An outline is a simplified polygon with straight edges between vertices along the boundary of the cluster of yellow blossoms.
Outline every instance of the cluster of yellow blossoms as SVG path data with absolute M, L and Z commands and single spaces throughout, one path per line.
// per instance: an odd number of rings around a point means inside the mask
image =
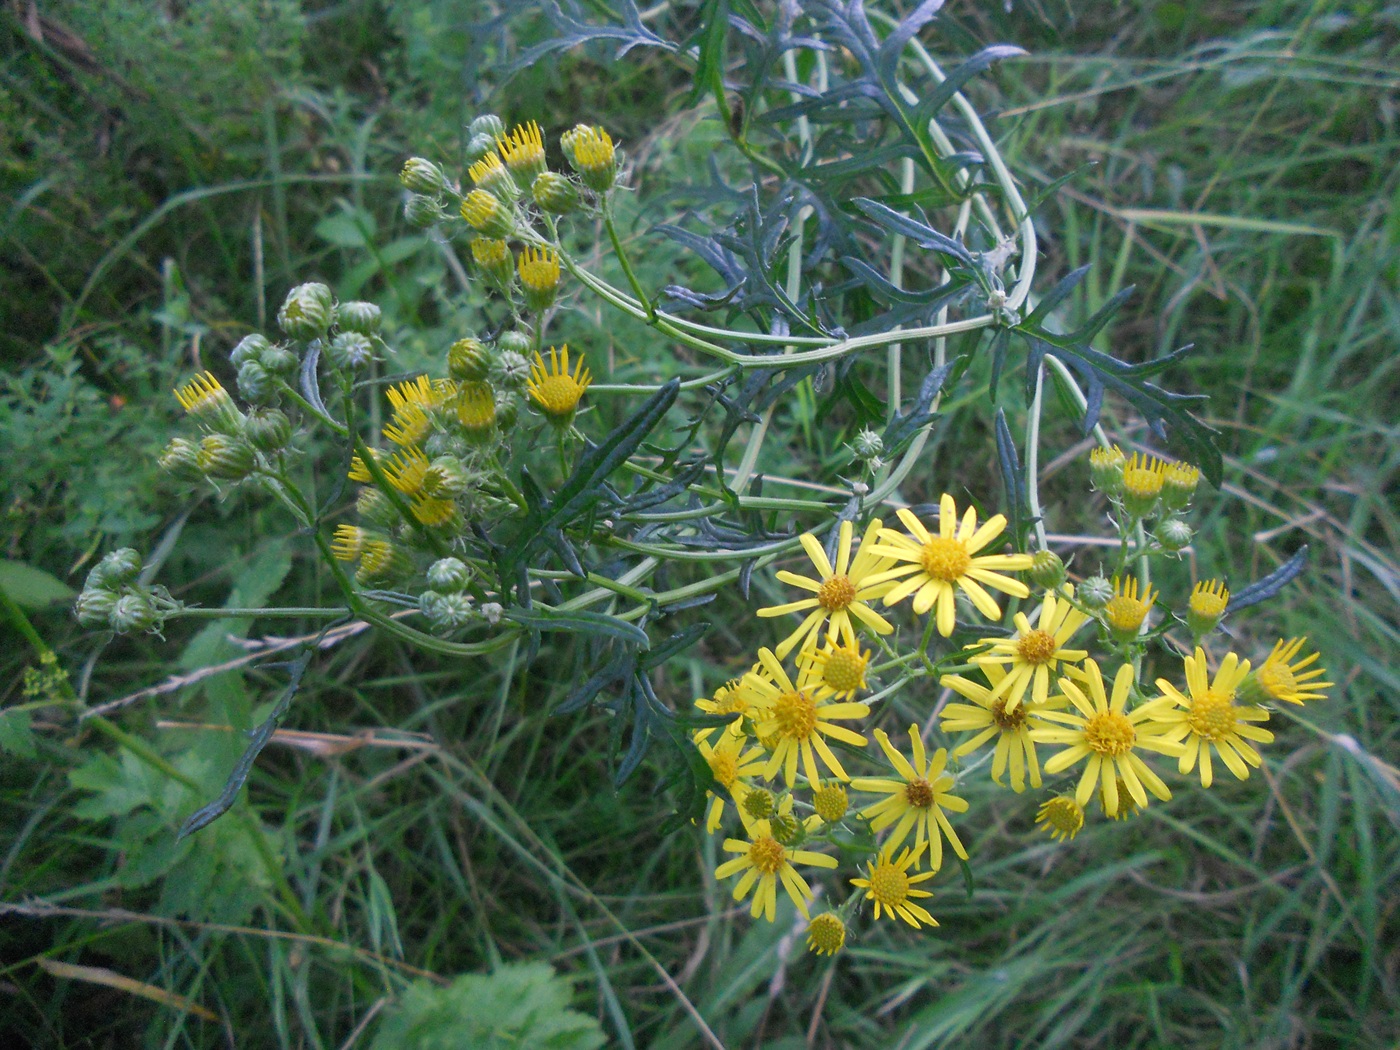
M 849 776 L 839 749 L 857 757 L 870 742 L 861 725 L 873 712 L 861 699 L 873 674 L 887 672 L 899 680 L 870 699 L 881 700 L 924 671 L 912 670 L 935 632 L 950 637 L 958 619 L 958 595 L 989 621 L 1003 618 L 999 595 L 1028 600 L 1032 589 L 1016 575 L 1033 572 L 1033 556 L 991 552 L 1008 522 L 999 514 L 978 525 L 975 509 L 959 514 L 953 498 L 944 494 L 934 530 L 905 508 L 897 511 L 904 532 L 871 520 L 858 544 L 850 521 L 840 522 L 832 558 L 813 534 L 799 537 L 815 571 L 811 576 L 780 570 L 777 579 L 807 593 L 800 600 L 757 610 L 760 618 L 800 614 L 799 625 L 773 648 L 761 648 L 752 670 L 694 704 L 700 712 L 729 720 L 694 732 L 694 738 L 715 779 L 705 829 L 716 833 L 732 807 L 742 835 L 725 837 L 717 879 L 735 878 L 733 897 L 752 898 L 752 915 L 775 919 L 778 883 L 808 922 L 808 944 L 816 952 L 832 954 L 844 946 L 848 921 L 862 900 L 916 928 L 938 924 L 920 900 L 933 894 L 920 886 L 941 870 L 945 846 L 964 862 L 969 855 L 949 816 L 967 812 L 968 803 L 954 792 L 957 761 L 992 743 L 991 778 L 1019 793 L 1083 763 L 1075 789 L 1042 805 L 1037 820 L 1056 838 L 1074 837 L 1095 794 L 1105 815 L 1119 820 L 1172 793 L 1145 759 L 1149 752 L 1176 758 L 1182 775 L 1197 769 L 1204 787 L 1214 780 L 1213 754 L 1240 780 L 1261 761 L 1255 745 L 1269 742 L 1267 701 L 1302 702 L 1324 696 L 1315 654 L 1296 661 L 1303 640 L 1282 641 L 1259 669 L 1230 652 L 1212 675 L 1202 647 L 1184 658 L 1184 688 L 1158 677 L 1155 691 L 1142 689 L 1130 658 L 1108 676 L 1077 638 L 1092 621 L 1111 647 L 1130 621 L 1140 630 L 1156 597 L 1123 579 L 1096 604 L 1062 581 L 1045 586 L 1038 608 L 1013 614 L 1010 634 L 978 639 L 956 656 L 966 673 L 940 674 L 940 684 L 966 701 L 941 706 L 940 729 L 964 737 L 956 746 L 930 749 L 924 741 L 931 726 L 909 725 L 906 750 L 879 727 L 870 732 L 890 767 L 884 776 Z M 811 918 L 814 891 L 799 869 L 836 869 L 838 857 L 814 848 L 823 844 L 866 859 L 847 903 Z M 884 614 L 907 600 L 914 615 L 932 614 L 919 650 L 902 656 L 885 641 L 896 629 Z M 1200 607 L 1218 623 L 1229 595 L 1222 585 L 1207 583 L 1194 590 L 1186 620 Z M 889 659 L 873 668 L 861 635 L 871 636 Z M 1168 472 L 1135 461 L 1117 463 L 1119 471 Z M 1042 764 L 1037 745 L 1057 748 Z M 852 808 L 849 792 L 871 797 Z

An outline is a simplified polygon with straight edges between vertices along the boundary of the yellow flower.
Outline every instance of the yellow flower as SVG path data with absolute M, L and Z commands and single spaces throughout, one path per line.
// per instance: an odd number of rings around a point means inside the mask
M 1321 691 L 1333 686 L 1333 682 L 1313 680 L 1326 674 L 1325 668 L 1318 667 L 1304 671 L 1320 657 L 1316 652 L 1300 660 L 1293 661 L 1306 641 L 1305 637 L 1278 642 L 1268 658 L 1241 687 L 1241 691 L 1248 694 L 1248 699 L 1255 701 L 1268 699 L 1300 705 L 1307 701 L 1326 699 L 1326 694 Z
M 468 168 L 468 174 L 474 185 L 499 197 L 510 197 L 515 195 L 516 187 L 513 180 L 495 151 L 489 151 Z
M 810 920 L 806 933 L 808 949 L 815 954 L 834 955 L 843 948 L 846 937 L 846 926 L 839 916 L 832 912 L 826 912 L 816 916 Z
M 617 160 L 614 145 L 607 131 L 600 127 L 578 125 L 561 136 L 561 146 L 585 184 L 599 193 L 605 193 L 613 186 L 616 176 Z
M 502 135 L 497 138 L 497 149 L 514 178 L 517 185 L 522 191 L 528 192 L 535 178 L 545 170 L 546 162 L 541 130 L 534 120 L 513 129 L 509 136 Z
M 397 409 L 390 421 L 382 429 L 383 436 L 393 443 L 401 447 L 417 445 L 424 441 L 431 432 L 431 421 L 421 404 L 410 402 Z
M 583 358 L 580 354 L 572 376 L 569 371 L 569 353 L 567 344 L 560 349 L 550 348 L 550 362 L 548 369 L 541 355 L 536 351 L 529 379 L 526 384 L 529 397 L 554 422 L 566 422 L 571 419 L 581 398 L 593 380 Z
M 725 733 L 735 736 L 742 736 L 744 732 L 744 717 L 750 715 L 749 693 L 740 688 L 741 683 L 739 679 L 734 679 L 717 688 L 712 698 L 699 698 L 694 701 L 694 706 L 706 714 L 735 716 L 724 728 Z M 698 741 L 709 738 L 719 728 L 711 726 L 697 730 L 693 736 Z
M 772 651 L 765 648 L 759 650 L 760 671 L 748 673 L 740 683 L 749 704 L 756 709 L 756 732 L 761 742 L 771 741 L 771 755 L 762 774 L 770 779 L 781 769 L 788 787 L 796 786 L 799 760 L 808 779 L 814 781 L 819 778 L 816 755 L 839 780 L 850 779 L 823 737 L 830 737 L 862 748 L 867 742 L 865 737 L 833 722 L 866 717 L 871 711 L 864 703 L 827 703 L 814 698 L 815 683 L 810 672 L 801 672 L 795 685 Z
M 1269 713 L 1264 707 L 1236 704 L 1235 699 L 1237 690 L 1249 674 L 1250 664 L 1231 652 L 1225 656 L 1213 680 L 1209 679 L 1205 651 L 1198 646 L 1193 655 L 1184 659 L 1188 697 L 1165 679 L 1157 679 L 1157 685 L 1171 705 L 1157 720 L 1170 726 L 1166 739 L 1185 742 L 1179 761 L 1179 772 L 1190 773 L 1199 758 L 1202 786 L 1211 787 L 1213 777 L 1210 747 L 1214 746 L 1222 761 L 1239 780 L 1248 778 L 1248 765 L 1258 767 L 1262 760 L 1248 740 L 1266 744 L 1275 738 L 1271 732 L 1249 723 L 1268 721 Z
M 455 407 L 457 420 L 461 426 L 469 435 L 478 436 L 490 431 L 496 423 L 496 407 L 493 391 L 488 383 L 480 381 L 468 381 L 461 384 Z
M 373 482 L 373 477 L 365 463 L 359 455 L 352 455 L 350 469 L 347 476 L 350 480 L 366 484 Z M 382 463 L 384 456 L 378 449 L 369 449 L 371 456 L 376 463 Z
M 1189 597 L 1186 621 L 1188 627 L 1197 638 L 1213 630 L 1227 610 L 1230 594 L 1222 580 L 1199 581 L 1194 587 Z
M 560 267 L 557 254 L 548 247 L 538 251 L 528 246 L 518 259 L 518 273 L 527 306 L 535 312 L 543 311 L 553 304 L 557 295 L 560 278 Z
M 477 188 L 470 191 L 463 199 L 460 209 L 461 216 L 473 229 L 490 239 L 503 239 L 514 233 L 514 221 L 511 210 L 495 195 L 485 189 Z
M 457 517 L 456 504 L 451 500 L 419 492 L 413 498 L 409 507 L 414 516 L 420 523 L 432 527 L 443 526 L 454 522 Z
M 365 546 L 372 538 L 372 534 L 361 528 L 347 524 L 341 524 L 336 527 L 331 545 L 332 553 L 337 560 L 349 562 L 359 557 Z
M 995 688 L 1005 677 L 1006 671 L 994 664 L 983 668 L 993 689 L 959 675 L 944 675 L 939 682 L 973 703 L 969 704 L 950 703 L 943 708 L 940 727 L 946 733 L 972 731 L 975 735 L 956 746 L 952 753 L 956 758 L 971 753 L 993 737 L 997 737 L 991 772 L 993 780 L 999 784 L 1009 765 L 1012 790 L 1020 794 L 1025 788 L 1028 769 L 1031 787 L 1041 787 L 1041 775 L 1031 731 L 1049 725 L 1041 716 L 1044 711 L 1062 708 L 1068 701 L 1061 695 L 1047 698 L 1043 703 L 1033 697 L 1012 709 L 1005 697 L 995 695 Z
M 725 879 L 743 872 L 733 890 L 733 900 L 743 900 L 753 889 L 754 893 L 751 915 L 757 917 L 761 912 L 769 922 L 775 921 L 777 881 L 781 880 L 786 891 L 801 914 L 809 919 L 808 903 L 813 897 L 811 889 L 794 868 L 794 863 L 830 869 L 838 867 L 836 858 L 810 851 L 787 848 L 774 837 L 768 820 L 757 820 L 748 828 L 750 841 L 731 838 L 723 842 L 723 851 L 740 855 L 719 865 L 715 872 L 716 879 Z
M 816 692 L 819 697 L 833 696 L 842 699 L 853 699 L 858 692 L 864 691 L 867 687 L 865 672 L 870 660 L 870 652 L 861 650 L 858 645 L 835 645 L 828 639 L 826 647 L 820 650 L 810 645 L 804 648 L 797 657 L 799 665 L 811 667 L 820 682 Z
M 931 927 L 939 925 L 925 908 L 913 902 L 913 898 L 932 897 L 931 892 L 912 887 L 935 876 L 937 868 L 911 877 L 908 873 L 911 866 L 916 868 L 924 848 L 922 844 L 911 850 L 906 847 L 897 860 L 892 860 L 893 847 L 887 843 L 876 858 L 869 863 L 867 870 L 868 878 L 851 880 L 852 885 L 866 890 L 866 899 L 875 901 L 875 919 L 880 919 L 883 910 L 893 918 L 898 917 L 917 929 L 922 924 Z
M 1016 710 L 1029 687 L 1036 702 L 1042 704 L 1048 699 L 1051 676 L 1061 662 L 1076 663 L 1088 656 L 1087 651 L 1064 649 L 1065 644 L 1090 618 L 1071 605 L 1072 587 L 1067 584 L 1058 599 L 1054 593 L 1047 593 L 1040 608 L 1037 626 L 1033 627 L 1025 614 L 1019 612 L 1013 617 L 1018 632 L 1009 639 L 984 639 L 977 644 L 990 644 L 990 650 L 973 658 L 972 662 L 980 667 L 1001 666 L 1007 673 L 995 686 L 992 696 L 1006 699 L 1005 710 L 1008 714 Z
M 745 737 L 724 734 L 717 745 L 712 746 L 705 740 L 698 739 L 694 742 L 706 761 L 717 784 L 726 791 L 742 814 L 743 797 L 747 792 L 746 778 L 759 777 L 764 756 L 762 748 L 754 747 L 744 752 Z M 725 803 L 724 795 L 710 792 L 712 800 L 706 822 L 706 831 L 712 833 L 720 827 Z
M 909 732 L 912 748 L 913 764 L 894 748 L 884 731 L 876 729 L 875 737 L 900 779 L 884 778 L 856 778 L 850 782 L 854 790 L 887 794 L 886 798 L 862 809 L 859 815 L 871 819 L 871 830 L 877 833 L 894 823 L 894 830 L 885 842 L 887 851 L 898 847 L 912 829 L 916 832 L 915 844 L 921 849 L 927 838 L 930 848 L 930 864 L 933 871 L 939 870 L 942 862 L 942 838 L 946 837 L 957 856 L 965 860 L 968 854 L 944 813 L 945 808 L 954 812 L 965 812 L 969 806 L 964 799 L 947 793 L 954 783 L 954 778 L 944 772 L 947 758 L 947 749 L 939 749 L 926 762 L 926 753 L 917 725 L 911 725 Z
M 954 498 L 946 493 L 940 498 L 939 535 L 932 535 L 911 511 L 901 508 L 896 512 L 913 537 L 885 529 L 879 533 L 883 545 L 875 547 L 873 553 L 907 563 L 868 579 L 873 584 L 908 576 L 886 594 L 883 603 L 890 607 L 913 595 L 913 611 L 920 616 L 937 604 L 936 625 L 942 637 L 950 636 L 955 623 L 955 587 L 962 590 L 985 617 L 999 619 L 1001 609 L 984 587 L 988 586 L 1018 598 L 1029 597 L 1028 586 L 995 570 L 1020 571 L 1030 568 L 1034 559 L 1028 554 L 975 556 L 1001 534 L 1007 524 L 1004 515 L 994 515 L 978 529 L 975 508 L 968 508 L 959 526 Z
M 1083 828 L 1085 814 L 1082 806 L 1071 796 L 1058 796 L 1043 803 L 1039 808 L 1035 823 L 1042 826 L 1053 838 L 1059 840 L 1070 840 Z
M 383 472 L 390 485 L 402 494 L 413 496 L 423 491 L 430 469 L 430 463 L 425 454 L 416 447 L 410 446 L 393 455 L 383 465 Z
M 868 527 L 855 556 L 851 558 L 852 524 L 844 520 L 839 527 L 836 565 L 832 565 L 821 545 L 811 533 L 802 534 L 800 541 L 821 578 L 815 579 L 784 570 L 777 572 L 777 579 L 812 593 L 813 597 L 757 610 L 759 617 L 772 617 L 810 610 L 797 629 L 774 648 L 780 660 L 794 649 L 816 641 L 823 624 L 828 622 L 827 633 L 828 644 L 833 645 L 841 638 L 851 647 L 857 645 L 852 615 L 880 635 L 892 633 L 894 627 L 867 604 L 886 594 L 894 584 L 872 584 L 869 579 L 889 566 L 889 560 L 872 553 L 883 522 L 876 518 Z
M 1167 468 L 1166 464 L 1158 458 L 1134 452 L 1123 467 L 1123 499 L 1125 509 L 1134 517 L 1147 517 L 1154 509 L 1164 486 Z
M 1157 595 L 1152 591 L 1150 584 L 1143 590 L 1140 598 L 1138 579 L 1131 577 L 1124 580 L 1116 576 L 1113 578 L 1114 596 L 1104 607 L 1103 614 L 1110 629 L 1118 636 L 1126 640 L 1136 636 L 1156 600 Z
M 443 379 L 432 380 L 426 375 L 420 375 L 414 379 L 386 388 L 386 395 L 396 414 L 413 405 L 427 411 L 438 408 L 455 395 L 456 389 L 452 381 Z
M 239 435 L 242 431 L 245 417 L 235 404 L 231 396 L 212 373 L 205 371 L 174 391 L 174 395 L 183 409 L 201 424 L 211 430 L 229 436 Z
M 812 806 L 821 823 L 833 824 L 843 820 L 849 809 L 849 796 L 845 786 L 838 782 L 828 782 L 824 784 L 819 780 L 810 782 L 812 793 Z
M 1182 747 L 1164 736 L 1167 727 L 1158 720 L 1171 701 L 1161 699 L 1126 712 L 1126 704 L 1134 678 L 1132 664 L 1124 664 L 1115 675 L 1111 699 L 1106 693 L 1102 676 L 1095 660 L 1084 662 L 1083 688 L 1068 678 L 1060 678 L 1060 685 L 1077 711 L 1042 711 L 1042 717 L 1061 724 L 1031 732 L 1034 741 L 1068 745 L 1044 763 L 1045 773 L 1056 774 L 1087 757 L 1089 761 L 1078 785 L 1074 800 L 1082 809 L 1101 780 L 1105 810 L 1112 817 L 1119 805 L 1117 786 L 1120 776 L 1140 808 L 1148 805 L 1144 787 L 1161 800 L 1170 799 L 1170 791 L 1137 753 L 1141 748 L 1178 756 Z

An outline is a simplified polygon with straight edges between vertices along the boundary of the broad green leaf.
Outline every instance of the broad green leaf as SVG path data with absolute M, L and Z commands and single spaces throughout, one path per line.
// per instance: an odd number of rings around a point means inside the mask
M 30 608 L 39 608 L 56 603 L 70 601 L 76 597 L 76 591 L 48 572 L 18 561 L 10 560 L 0 560 L 0 587 L 19 605 Z

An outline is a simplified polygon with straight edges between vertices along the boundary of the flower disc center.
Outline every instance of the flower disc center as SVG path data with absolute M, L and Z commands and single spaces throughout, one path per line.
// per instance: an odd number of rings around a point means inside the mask
M 1008 698 L 1002 697 L 996 699 L 993 703 L 990 711 L 992 720 L 998 728 L 1004 731 L 1014 731 L 1025 727 L 1027 717 L 1025 704 L 1018 704 L 1011 712 L 1006 710 Z
M 774 703 L 773 715 L 782 736 L 800 741 L 808 738 L 815 728 L 817 720 L 816 706 L 804 692 L 794 691 L 781 694 Z
M 924 544 L 920 553 L 920 564 L 930 577 L 947 582 L 955 581 L 965 574 L 972 563 L 972 559 L 962 541 L 940 536 L 933 536 Z
M 1021 658 L 1032 664 L 1043 664 L 1049 662 L 1053 657 L 1058 648 L 1055 637 L 1046 631 L 1039 629 L 1034 629 L 1024 636 L 1017 644 L 1017 651 Z
M 748 858 L 752 866 L 762 874 L 773 875 L 781 868 L 785 855 L 785 849 L 777 840 L 769 836 L 764 836 L 751 843 L 748 853 Z
M 1207 739 L 1217 741 L 1229 736 L 1234 732 L 1237 722 L 1233 694 L 1210 689 L 1203 694 L 1194 698 L 1186 717 L 1187 723 L 1196 734 Z
M 1084 730 L 1086 744 L 1098 754 L 1110 757 L 1116 757 L 1128 753 L 1133 747 L 1136 737 L 1135 728 L 1125 715 L 1112 711 L 1098 711 L 1088 721 Z
M 889 863 L 879 863 L 870 874 L 870 892 L 874 899 L 883 906 L 890 908 L 903 904 L 907 900 L 910 886 L 907 874 L 899 868 Z
M 934 797 L 932 787 L 926 779 L 920 778 L 908 782 L 905 791 L 906 800 L 911 807 L 922 809 L 927 809 L 932 805 Z
M 825 579 L 816 595 L 822 608 L 830 612 L 847 608 L 856 597 L 856 588 L 846 574 L 838 574 Z

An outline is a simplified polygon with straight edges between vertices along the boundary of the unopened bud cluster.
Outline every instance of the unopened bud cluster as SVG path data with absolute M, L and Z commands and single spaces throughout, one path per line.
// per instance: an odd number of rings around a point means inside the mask
M 139 583 L 143 560 L 133 548 L 122 548 L 109 554 L 91 570 L 74 607 L 75 616 L 83 626 L 96 629 L 108 629 L 120 634 L 159 630 L 165 618 L 179 607 L 163 587 L 149 587 Z

